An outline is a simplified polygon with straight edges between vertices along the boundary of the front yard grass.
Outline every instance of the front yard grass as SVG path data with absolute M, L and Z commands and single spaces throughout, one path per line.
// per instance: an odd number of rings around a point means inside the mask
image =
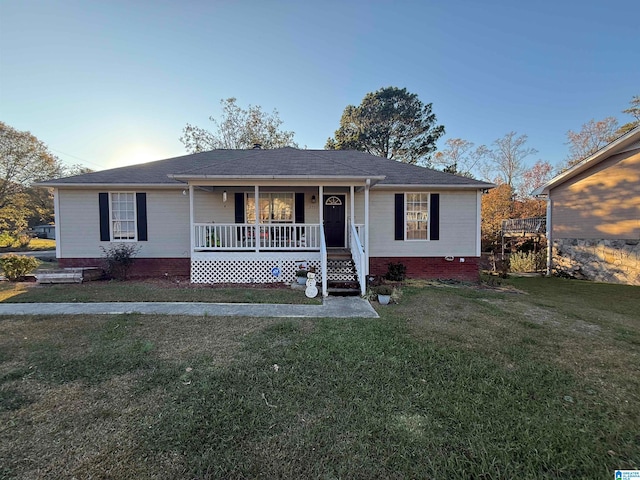
M 0 318 L 0 477 L 17 478 L 434 478 L 612 478 L 615 469 L 640 469 L 640 289 L 554 279 L 519 279 L 508 282 L 521 294 L 461 287 L 405 287 L 401 304 L 378 309 L 381 319 L 330 319 L 300 320 L 149 316 Z
M 277 288 L 270 288 L 258 286 L 229 288 L 191 285 L 187 280 L 178 284 L 168 281 L 117 281 L 96 281 L 77 284 L 38 285 L 34 283 L 20 283 L 0 282 L 0 302 L 17 303 L 83 303 L 106 302 L 198 302 L 221 303 L 270 303 L 293 304 L 321 304 L 321 298 L 307 298 L 302 290 L 293 290 L 285 287 Z
M 0 253 L 14 253 L 34 251 L 56 250 L 56 241 L 53 239 L 48 239 L 32 238 L 26 246 L 22 246 L 16 243 L 7 247 L 0 248 Z

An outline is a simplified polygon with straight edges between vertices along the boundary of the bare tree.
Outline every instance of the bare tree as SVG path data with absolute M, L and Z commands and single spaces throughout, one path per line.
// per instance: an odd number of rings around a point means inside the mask
M 567 158 L 566 167 L 570 167 L 578 163 L 591 155 L 609 143 L 617 137 L 618 123 L 616 117 L 608 117 L 597 122 L 593 119 L 583 125 L 580 131 L 576 132 L 569 130 L 567 135 L 570 152 Z
M 635 95 L 630 102 L 630 107 L 622 111 L 624 113 L 633 116 L 635 119 L 635 121 L 628 122 L 620 127 L 617 132 L 618 135 L 623 135 L 637 126 L 640 125 L 640 95 Z
M 503 137 L 498 139 L 493 142 L 493 148 L 482 146 L 477 149 L 478 154 L 483 160 L 483 164 L 481 170 L 485 179 L 509 185 L 512 189 L 517 189 L 521 176 L 525 170 L 524 159 L 529 156 L 537 153 L 536 149 L 525 145 L 529 137 L 524 134 L 517 137 L 517 133 L 512 131 L 508 133 Z
M 236 98 L 230 98 L 220 101 L 223 111 L 221 119 L 217 120 L 213 117 L 208 117 L 214 125 L 214 130 L 210 131 L 187 123 L 180 140 L 191 154 L 214 149 L 246 149 L 258 144 L 267 149 L 289 146 L 298 147 L 293 139 L 295 135 L 293 131 L 283 131 L 279 129 L 283 122 L 275 109 L 271 114 L 264 112 L 260 106 L 249 105 L 246 110 L 238 106 Z
M 547 161 L 538 160 L 531 168 L 525 170 L 522 176 L 522 181 L 520 188 L 519 196 L 522 198 L 530 197 L 533 191 L 547 182 L 553 177 L 553 166 Z
M 474 172 L 480 161 L 480 155 L 478 155 L 478 150 L 472 150 L 474 146 L 472 142 L 459 138 L 450 138 L 445 143 L 447 147 L 443 150 L 435 153 L 433 160 L 433 165 L 442 167 L 443 171 L 472 178 L 474 177 Z

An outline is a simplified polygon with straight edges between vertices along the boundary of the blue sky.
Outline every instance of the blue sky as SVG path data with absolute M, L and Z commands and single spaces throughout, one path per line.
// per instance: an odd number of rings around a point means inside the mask
M 421 1 L 173 1 L 3 0 L 0 4 L 0 120 L 19 130 L 30 130 L 67 164 L 80 163 L 98 170 L 186 153 L 179 139 L 186 122 L 209 128 L 208 116 L 220 114 L 220 99 L 236 96 L 240 106 L 259 105 L 266 111 L 278 110 L 284 129 L 295 131 L 298 145 L 320 149 L 337 128 L 346 105 L 359 104 L 366 93 L 387 86 L 405 87 L 432 107 L 448 134 L 438 143 L 442 149 L 447 138 L 459 137 L 485 145 L 511 131 L 529 135 L 528 145 L 540 151 L 528 163 L 542 159 L 558 165 L 567 156 L 566 132 L 594 118 L 617 116 L 622 124 L 632 119 L 621 112 L 640 91 L 640 2 L 624 0 L 606 5 L 604 1 Z

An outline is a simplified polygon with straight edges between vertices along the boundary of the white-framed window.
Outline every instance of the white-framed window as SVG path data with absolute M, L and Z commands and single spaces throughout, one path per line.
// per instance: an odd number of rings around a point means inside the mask
M 295 218 L 294 213 L 295 198 L 294 193 L 284 192 L 267 192 L 259 194 L 259 223 L 263 224 L 268 223 L 293 223 Z M 247 193 L 246 198 L 246 223 L 255 223 L 255 193 Z
M 131 192 L 110 192 L 109 195 L 110 232 L 112 241 L 137 241 L 136 211 L 136 202 L 135 193 Z
M 425 240 L 429 239 L 429 193 L 405 193 L 405 240 Z

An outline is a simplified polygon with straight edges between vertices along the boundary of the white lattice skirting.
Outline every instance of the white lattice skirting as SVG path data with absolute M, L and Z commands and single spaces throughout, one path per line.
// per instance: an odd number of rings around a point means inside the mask
M 320 254 L 315 252 L 286 253 L 250 253 L 220 253 L 214 254 L 198 253 L 193 255 L 191 261 L 191 283 L 272 283 L 276 282 L 290 283 L 296 280 L 295 274 L 300 264 L 304 263 L 308 268 L 315 267 L 317 274 L 317 280 L 321 281 L 321 265 Z

